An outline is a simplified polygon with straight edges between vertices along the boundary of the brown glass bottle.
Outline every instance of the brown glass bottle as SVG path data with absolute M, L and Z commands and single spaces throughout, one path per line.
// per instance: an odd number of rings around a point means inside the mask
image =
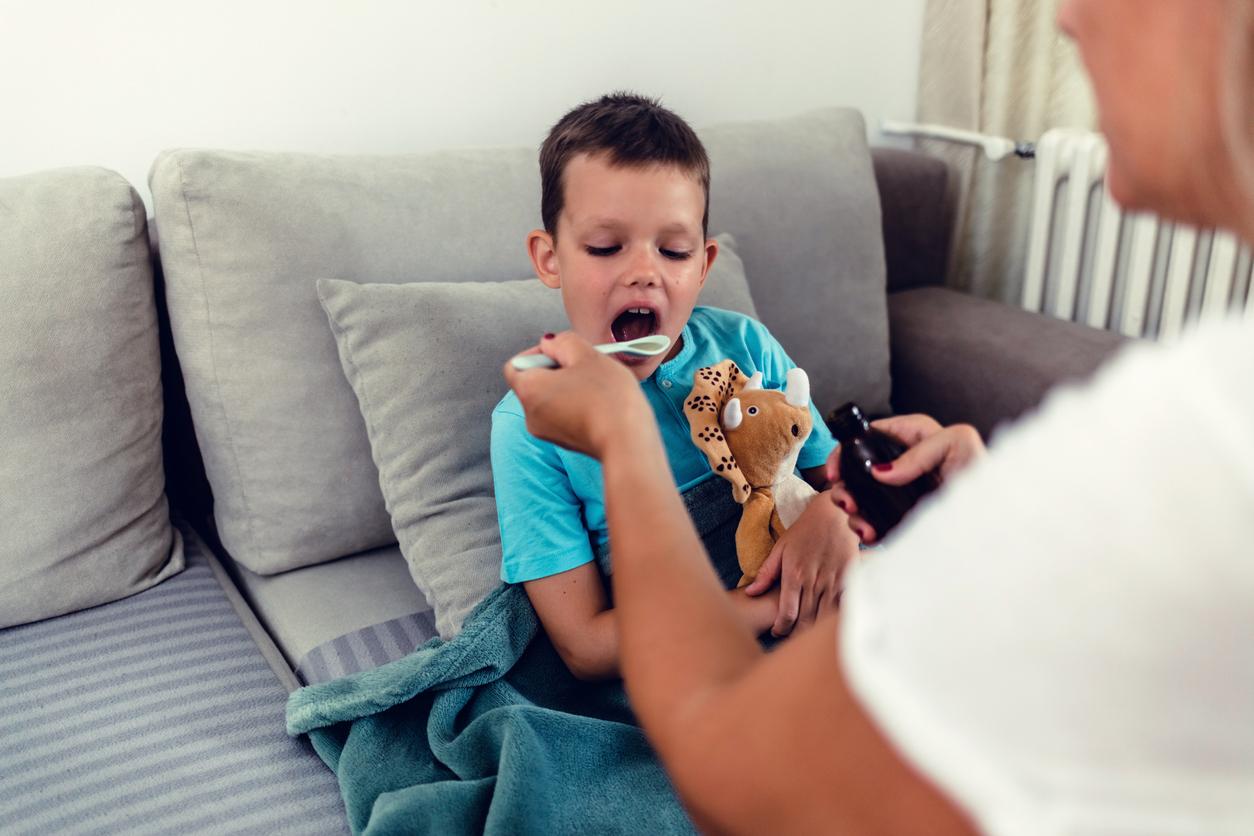
M 859 407 L 851 402 L 839 408 L 832 416 L 829 425 L 840 445 L 840 473 L 846 488 L 857 503 L 859 515 L 874 527 L 877 537 L 882 539 L 921 498 L 940 485 L 935 473 L 927 473 L 904 486 L 891 486 L 878 481 L 871 473 L 873 465 L 892 462 L 908 449 L 903 444 L 891 436 L 870 426 Z

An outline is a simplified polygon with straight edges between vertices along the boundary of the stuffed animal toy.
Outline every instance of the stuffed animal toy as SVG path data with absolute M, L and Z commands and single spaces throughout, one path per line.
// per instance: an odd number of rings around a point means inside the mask
M 752 582 L 782 532 L 794 523 L 817 492 L 794 473 L 797 457 L 812 429 L 808 376 L 798 367 L 787 372 L 785 390 L 763 390 L 760 371 L 747 378 L 732 360 L 726 360 L 714 366 L 699 369 L 694 375 L 694 386 L 684 404 L 694 443 L 703 451 L 715 473 L 731 483 L 734 499 L 744 506 L 736 534 L 737 558 L 743 574 L 738 586 L 743 587 Z

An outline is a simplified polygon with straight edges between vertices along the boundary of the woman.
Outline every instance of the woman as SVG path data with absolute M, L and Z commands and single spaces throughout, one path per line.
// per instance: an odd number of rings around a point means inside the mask
M 1217 326 L 1169 348 L 1138 348 L 1109 367 L 1088 390 L 1060 394 L 912 517 L 883 549 L 851 569 L 841 612 L 766 656 L 730 612 L 680 502 L 666 480 L 666 460 L 632 375 L 569 334 L 543 343 L 561 370 L 508 374 L 534 433 L 600 458 L 604 466 L 624 678 L 637 713 L 699 827 L 730 832 L 1254 832 L 1254 469 L 1254 324 Z M 1083 50 L 1111 148 L 1110 188 L 1121 202 L 1197 224 L 1227 227 L 1254 241 L 1254 0 L 1070 0 L 1059 19 Z M 981 455 L 978 438 L 915 417 L 895 428 L 916 445 L 888 473 L 890 481 L 937 465 L 947 477 Z M 865 540 L 875 536 L 854 516 Z

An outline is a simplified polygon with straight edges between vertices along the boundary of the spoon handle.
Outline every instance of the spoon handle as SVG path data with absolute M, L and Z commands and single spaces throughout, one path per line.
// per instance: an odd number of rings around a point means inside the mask
M 556 361 L 544 354 L 527 354 L 515 356 L 511 361 L 511 365 L 517 370 L 525 370 L 539 368 L 554 368 L 557 366 Z
M 641 356 L 654 356 L 669 347 L 670 341 L 664 338 L 664 342 L 657 348 L 642 350 L 636 345 L 641 341 L 636 340 L 603 344 L 592 346 L 597 351 L 604 354 L 627 354 Z M 524 370 L 536 368 L 555 368 L 557 365 L 555 361 L 543 354 L 516 355 L 511 361 L 512 366 L 518 370 Z

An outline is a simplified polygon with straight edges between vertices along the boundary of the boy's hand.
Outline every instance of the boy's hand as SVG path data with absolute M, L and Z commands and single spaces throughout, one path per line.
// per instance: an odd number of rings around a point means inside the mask
M 602 459 L 608 445 L 627 438 L 631 433 L 641 429 L 646 431 L 654 425 L 653 415 L 634 375 L 622 364 L 595 351 L 590 344 L 571 331 L 541 340 L 537 350 L 556 360 L 560 368 L 517 371 L 507 361 L 503 374 L 523 405 L 528 429 L 533 435 L 572 450 Z
M 753 598 L 747 594 L 745 589 L 729 590 L 730 599 L 740 618 L 750 629 L 754 636 L 759 636 L 773 628 L 778 612 L 779 589 L 775 588 Z
M 839 602 L 840 578 L 846 563 L 858 554 L 858 541 L 849 528 L 846 515 L 835 506 L 826 490 L 814 498 L 796 521 L 780 537 L 754 580 L 745 590 L 748 595 L 759 595 L 767 591 L 780 579 L 779 609 L 772 630 L 774 636 L 787 636 L 796 626 L 807 627 L 822 614 L 835 611 Z

